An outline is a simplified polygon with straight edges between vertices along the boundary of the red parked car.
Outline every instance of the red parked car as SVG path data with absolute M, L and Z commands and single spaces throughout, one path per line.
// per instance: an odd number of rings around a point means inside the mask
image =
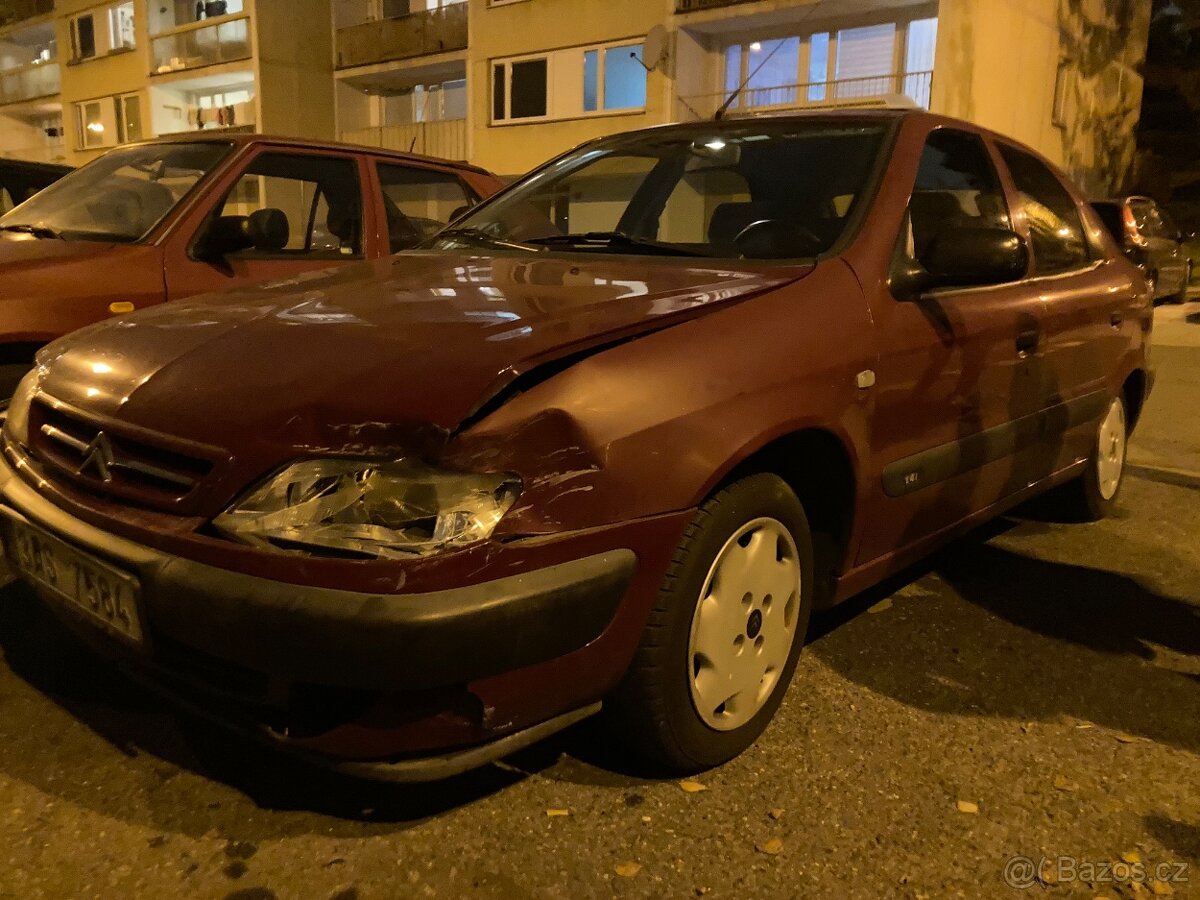
M 755 740 L 785 696 L 812 612 L 858 593 L 960 532 L 1046 489 L 1093 518 L 1112 510 L 1121 488 L 1126 442 L 1149 389 L 1146 353 L 1153 314 L 1146 284 L 1073 186 L 1037 154 L 990 131 L 918 111 L 877 111 L 672 126 L 597 140 L 555 160 L 471 212 L 421 248 L 389 259 L 173 304 L 95 325 L 48 346 L 14 398 L 3 433 L 0 520 L 10 562 L 67 624 L 130 671 L 201 708 L 345 770 L 400 779 L 435 778 L 487 762 L 604 708 L 623 736 L 674 770 L 693 771 L 728 760 Z
M 502 181 L 475 167 L 400 153 L 316 142 L 247 135 L 175 138 L 127 146 L 108 153 L 0 217 L 0 397 L 7 397 L 31 363 L 35 350 L 49 340 L 106 317 L 163 302 L 256 281 L 291 278 L 312 270 L 383 256 L 418 244 L 457 214 L 499 189 Z

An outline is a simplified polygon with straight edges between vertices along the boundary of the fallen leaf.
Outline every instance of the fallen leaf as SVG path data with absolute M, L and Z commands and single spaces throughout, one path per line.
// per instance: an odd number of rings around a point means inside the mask
M 1132 881 L 1127 885 L 1133 894 L 1140 896 L 1146 890 L 1144 885 L 1138 881 Z
M 1066 792 L 1072 792 L 1078 790 L 1080 786 L 1076 783 L 1070 781 L 1060 774 L 1054 778 L 1053 784 L 1056 789 Z
M 650 823 L 652 820 L 651 816 L 645 815 L 640 818 L 643 823 Z
M 1090 729 L 1094 728 L 1094 724 L 1086 722 L 1076 723 L 1075 728 L 1081 730 Z
M 1023 733 L 1028 734 L 1032 732 L 1034 728 L 1034 722 L 1030 722 L 1020 724 L 1020 731 Z
M 978 814 L 979 808 L 977 804 L 971 801 L 959 800 L 956 804 L 958 811 L 965 814 Z
M 546 810 L 546 815 L 551 818 L 556 817 L 565 817 L 570 815 L 569 809 L 561 808 L 550 808 Z
M 1169 883 L 1152 879 L 1149 883 L 1152 893 L 1157 896 L 1171 896 L 1175 894 L 1174 889 Z
M 626 878 L 633 878 L 640 872 L 642 868 L 641 864 L 632 861 L 628 861 L 615 866 L 615 871 L 618 876 Z
M 781 853 L 783 849 L 783 843 L 781 839 L 777 838 L 771 838 L 754 846 L 757 851 L 767 855 L 777 855 Z
M 1135 849 L 1122 852 L 1120 855 L 1120 859 L 1126 863 L 1131 865 L 1135 865 L 1142 862 L 1142 857 L 1139 851 Z
M 679 782 L 679 785 L 682 790 L 687 793 L 696 793 L 708 790 L 707 786 L 699 782 L 692 780 L 684 780 Z
M 1124 733 L 1120 733 L 1115 735 L 1116 740 L 1121 743 L 1133 743 L 1137 741 L 1137 738 L 1131 735 Z
M 868 608 L 867 612 L 872 614 L 884 612 L 892 607 L 894 602 L 889 598 L 881 601 Z
M 777 821 L 783 817 L 784 813 L 784 808 L 774 808 L 770 810 L 768 814 L 771 819 Z
M 1038 881 L 1045 886 L 1053 886 L 1059 883 L 1059 879 L 1055 864 L 1048 860 L 1045 860 L 1040 867 L 1037 876 Z

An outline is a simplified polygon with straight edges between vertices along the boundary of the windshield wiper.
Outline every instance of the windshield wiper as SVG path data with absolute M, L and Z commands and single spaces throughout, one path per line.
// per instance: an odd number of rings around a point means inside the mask
M 433 246 L 443 239 L 456 239 L 494 247 L 522 249 L 528 251 L 529 247 L 525 244 L 506 240 L 492 235 L 477 227 L 459 227 L 445 229 L 435 234 L 426 241 L 424 246 Z
M 62 234 L 56 230 L 46 225 L 22 224 L 14 224 L 10 225 L 0 225 L 0 231 L 6 231 L 29 234 L 39 239 L 50 239 L 65 240 Z
M 702 257 L 706 254 L 671 244 L 633 236 L 620 231 L 594 232 L 556 235 L 540 238 L 530 239 L 525 242 L 534 245 L 633 250 L 638 250 L 656 254 L 667 255 Z

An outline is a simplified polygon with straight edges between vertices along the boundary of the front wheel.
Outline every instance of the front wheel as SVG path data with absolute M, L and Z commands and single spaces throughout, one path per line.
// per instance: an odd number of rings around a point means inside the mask
M 771 474 L 757 474 L 742 479 L 715 493 L 699 508 L 674 555 L 629 673 L 607 705 L 610 713 L 634 748 L 674 771 L 693 772 L 714 766 L 737 756 L 757 739 L 778 709 L 795 668 L 811 612 L 814 581 L 812 538 L 803 506 L 783 479 Z

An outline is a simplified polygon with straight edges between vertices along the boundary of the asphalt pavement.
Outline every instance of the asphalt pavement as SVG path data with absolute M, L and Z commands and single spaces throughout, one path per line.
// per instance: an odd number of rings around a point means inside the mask
M 741 758 L 686 785 L 653 777 L 625 758 L 596 724 L 585 724 L 493 767 L 441 784 L 407 787 L 351 781 L 305 767 L 184 716 L 116 674 L 63 633 L 18 585 L 0 593 L 0 898 L 371 898 L 792 897 L 1200 897 L 1200 483 L 1185 478 L 1200 448 L 1196 404 L 1200 357 L 1200 303 L 1161 310 L 1154 351 L 1160 381 L 1133 446 L 1138 474 L 1126 480 L 1118 517 L 1091 525 L 1060 523 L 1036 503 L 959 541 L 904 576 L 817 619 L 782 711 L 759 743 Z

